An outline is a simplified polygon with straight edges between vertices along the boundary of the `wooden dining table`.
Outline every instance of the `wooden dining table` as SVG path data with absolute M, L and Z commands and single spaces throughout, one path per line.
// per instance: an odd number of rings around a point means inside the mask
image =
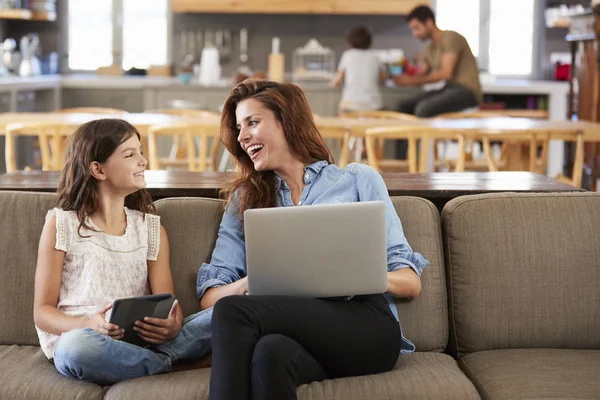
M 486 136 L 514 134 L 516 138 L 525 132 L 547 142 L 556 139 L 575 142 L 580 134 L 583 141 L 600 141 L 600 124 L 587 121 L 554 121 L 526 118 L 519 118 L 445 119 L 437 118 L 409 120 L 392 120 L 369 118 L 347 118 L 316 116 L 315 121 L 317 127 L 331 127 L 349 130 L 351 136 L 364 138 L 367 130 L 376 127 L 405 127 L 420 134 L 421 144 L 419 151 L 420 166 L 419 173 L 431 170 L 430 144 L 431 139 L 455 137 L 462 135 L 465 139 L 481 140 Z M 0 113 L 0 135 L 4 134 L 7 125 L 18 122 L 52 121 L 73 124 L 81 124 L 94 119 L 110 117 L 123 118 L 134 125 L 144 136 L 150 126 L 186 122 L 206 128 L 220 129 L 220 117 L 193 118 L 153 113 L 129 113 L 116 116 L 79 113 L 41 113 Z M 508 163 L 514 169 L 527 170 L 526 163 L 522 160 L 523 154 L 520 146 L 509 147 Z M 520 160 L 521 165 L 513 160 Z M 582 153 L 580 159 L 584 159 Z
M 412 174 L 406 173 L 383 173 L 382 175 L 390 196 L 413 196 L 425 198 L 431 201 L 441 210 L 446 203 L 455 197 L 474 194 L 506 192 L 558 192 L 581 191 L 583 190 L 554 180 L 540 174 L 527 172 L 467 172 L 461 173 L 438 173 Z M 221 188 L 231 177 L 231 173 L 213 172 L 167 171 L 166 170 L 145 172 L 148 191 L 154 199 L 173 197 L 199 197 L 218 198 Z M 60 171 L 16 171 L 6 174 L 0 175 L 0 191 L 10 190 L 15 191 L 56 192 Z
M 155 113 L 128 113 L 115 115 L 103 114 L 79 113 L 63 113 L 41 112 L 32 112 L 16 113 L 12 112 L 10 113 L 0 113 L 0 135 L 4 135 L 7 126 L 13 123 L 48 122 L 62 123 L 76 126 L 96 119 L 105 118 L 118 118 L 126 120 L 137 128 L 141 134 L 146 134 L 147 130 L 150 126 L 183 122 L 187 120 L 183 117 L 171 115 Z

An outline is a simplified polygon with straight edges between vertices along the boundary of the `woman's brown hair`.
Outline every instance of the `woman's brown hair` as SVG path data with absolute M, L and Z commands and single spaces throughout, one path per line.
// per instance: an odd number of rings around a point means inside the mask
M 93 230 L 86 222 L 86 217 L 96 212 L 99 208 L 99 194 L 98 181 L 91 175 L 90 164 L 94 161 L 103 164 L 123 142 L 135 135 L 140 139 L 140 135 L 134 126 L 121 119 L 98 119 L 81 125 L 70 137 L 66 156 L 65 165 L 60 175 L 57 190 L 58 194 L 57 207 L 67 211 L 76 211 L 79 222 L 78 234 L 82 227 Z M 125 197 L 125 206 L 131 209 L 140 211 L 144 213 L 156 213 L 150 194 L 143 188 Z
M 305 96 L 301 89 L 296 85 L 265 80 L 246 79 L 235 87 L 230 93 L 223 107 L 221 123 L 221 139 L 227 149 L 233 156 L 237 163 L 237 173 L 233 180 L 224 186 L 222 193 L 229 206 L 234 196 L 240 207 L 236 209 L 241 220 L 245 210 L 255 208 L 277 207 L 278 184 L 273 171 L 256 171 L 249 155 L 243 150 L 238 141 L 239 130 L 237 126 L 236 115 L 236 108 L 241 101 L 252 98 L 261 102 L 263 106 L 273 112 L 277 121 L 281 126 L 290 149 L 295 158 L 307 165 L 315 162 L 324 160 L 331 164 L 334 162 L 332 154 L 318 130 L 314 122 L 313 116 Z

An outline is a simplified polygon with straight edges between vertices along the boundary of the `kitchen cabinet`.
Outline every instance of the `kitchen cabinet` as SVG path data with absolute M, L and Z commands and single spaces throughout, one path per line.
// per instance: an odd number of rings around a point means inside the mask
M 200 13 L 204 12 L 223 13 L 244 13 L 319 14 L 392 14 L 403 15 L 407 14 L 415 7 L 419 5 L 431 5 L 431 0 L 304 0 L 300 1 L 276 0 L 172 0 L 171 5 L 173 13 Z
M 304 0 L 300 1 L 278 0 L 185 0 L 171 0 L 172 11 L 176 13 L 195 12 L 236 13 L 333 13 L 334 4 L 332 0 Z
M 17 136 L 15 140 L 16 158 L 17 169 L 23 169 L 26 167 L 31 167 L 35 168 L 41 166 L 35 161 L 39 159 L 39 147 L 37 139 L 31 136 Z M 18 91 L 16 94 L 16 112 L 36 112 L 36 100 L 37 96 L 35 91 Z
M 431 6 L 431 0 L 334 0 L 333 2 L 334 13 L 339 14 L 384 14 L 407 15 L 416 7 L 422 5 Z
M 10 112 L 11 104 L 11 92 L 0 92 L 0 113 L 6 112 Z M 0 173 L 6 173 L 5 160 L 5 155 L 3 150 L 0 154 Z M 0 136 L 0 148 L 4 148 L 5 140 L 4 136 Z
M 199 109 L 216 112 L 219 112 L 231 89 L 230 87 L 225 87 L 221 88 L 217 87 L 201 87 L 203 88 L 181 86 L 167 89 L 156 89 L 152 91 L 152 95 L 148 98 L 152 103 L 151 108 L 159 109 L 162 108 L 171 108 L 174 101 L 183 101 L 193 103 Z
M 130 112 L 140 112 L 144 111 L 144 97 L 142 89 L 99 89 L 76 88 L 72 89 L 62 89 L 62 108 L 85 107 L 103 107 L 120 109 Z
M 10 105 L 11 100 L 11 96 L 10 92 L 0 92 L 0 113 L 5 112 L 10 112 L 11 104 Z

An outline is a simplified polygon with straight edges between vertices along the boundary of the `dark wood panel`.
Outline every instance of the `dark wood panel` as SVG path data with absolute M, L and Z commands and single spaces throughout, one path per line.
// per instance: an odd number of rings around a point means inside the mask
M 430 199 L 440 210 L 445 203 L 453 198 L 464 195 L 499 192 L 557 192 L 582 190 L 551 179 L 543 175 L 527 172 L 465 172 L 463 173 L 432 173 L 428 174 L 384 173 L 382 175 L 391 196 L 415 196 Z M 147 188 L 154 199 L 170 197 L 204 197 L 217 198 L 220 190 L 230 175 L 226 173 L 210 172 L 163 171 L 146 171 Z M 59 172 L 26 171 L 18 171 L 12 173 L 0 175 L 0 190 L 56 192 Z

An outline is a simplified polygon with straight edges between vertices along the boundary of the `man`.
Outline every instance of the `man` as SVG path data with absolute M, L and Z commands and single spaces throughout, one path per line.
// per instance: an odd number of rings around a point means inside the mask
M 437 83 L 436 88 L 428 90 L 422 93 L 401 102 L 398 111 L 422 117 L 432 117 L 442 113 L 459 111 L 476 106 L 482 102 L 482 96 L 477 63 L 465 38 L 457 32 L 440 30 L 436 25 L 433 11 L 428 6 L 419 6 L 408 15 L 407 20 L 414 37 L 423 41 L 431 40 L 427 46 L 424 60 L 419 64 L 419 71 L 417 75 L 411 76 L 405 74 L 393 76 L 394 82 L 398 85 L 424 85 Z

